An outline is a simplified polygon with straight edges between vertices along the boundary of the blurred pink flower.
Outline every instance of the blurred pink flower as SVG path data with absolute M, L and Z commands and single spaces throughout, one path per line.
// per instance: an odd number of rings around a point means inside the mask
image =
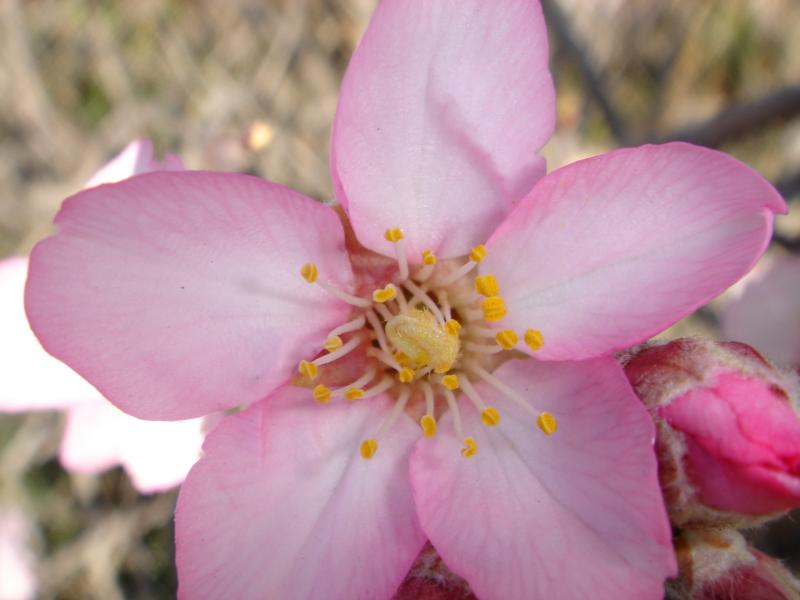
M 37 584 L 35 572 L 35 558 L 30 546 L 31 540 L 30 525 L 22 513 L 5 509 L 0 509 L 0 600 L 32 600 L 36 594 Z
M 626 365 L 626 372 L 643 401 L 649 406 L 658 426 L 658 447 L 662 465 L 661 475 L 673 525 L 740 525 L 753 521 L 749 517 L 784 511 L 800 506 L 800 412 L 797 376 L 778 371 L 754 350 L 743 344 L 684 339 L 643 350 Z
M 28 263 L 23 257 L 0 261 L 0 411 L 17 412 L 33 410 L 64 409 L 67 415 L 66 427 L 60 450 L 60 460 L 67 470 L 83 473 L 98 473 L 119 464 L 123 466 L 140 492 L 150 493 L 170 488 L 182 482 L 191 467 L 198 458 L 203 438 L 203 423 L 201 419 L 178 422 L 162 422 L 144 421 L 126 415 L 106 401 L 96 389 L 60 361 L 48 355 L 33 335 L 24 312 L 23 296 Z M 137 140 L 128 145 L 124 151 L 99 171 L 90 181 L 91 185 L 117 181 L 138 173 L 160 169 L 178 170 L 183 168 L 176 157 L 168 155 L 163 162 L 154 161 L 152 145 L 148 140 Z
M 778 364 L 800 368 L 800 257 L 787 256 L 774 259 L 761 276 L 747 285 L 742 294 L 727 305 L 721 314 L 722 335 L 727 339 L 739 341 L 753 345 Z
M 540 150 L 554 128 L 554 91 L 548 68 L 547 36 L 539 4 L 532 0 L 444 0 L 437 2 L 381 1 L 345 76 L 333 131 L 331 168 L 336 196 L 349 218 L 344 234 L 338 213 L 291 190 L 253 177 L 220 173 L 154 173 L 78 194 L 66 201 L 56 220 L 59 232 L 35 248 L 27 291 L 27 312 L 44 347 L 76 369 L 124 411 L 144 418 L 185 419 L 247 403 L 253 407 L 222 422 L 204 443 L 205 454 L 182 487 L 176 516 L 177 560 L 182 598 L 383 598 L 392 596 L 426 539 L 481 598 L 556 597 L 661 598 L 663 579 L 675 570 L 669 530 L 657 484 L 652 424 L 609 353 L 650 337 L 717 294 L 749 270 L 768 243 L 774 211 L 786 210 L 783 200 L 762 177 L 727 155 L 681 143 L 625 149 L 576 163 L 546 176 Z M 297 365 L 313 389 L 287 385 Z M 512 360 L 534 354 L 545 361 Z

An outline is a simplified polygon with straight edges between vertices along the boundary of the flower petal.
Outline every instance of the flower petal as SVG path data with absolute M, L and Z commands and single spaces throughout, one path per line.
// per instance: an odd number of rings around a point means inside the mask
M 60 461 L 68 471 L 96 474 L 117 465 L 122 465 L 131 478 L 134 485 L 141 493 L 153 493 L 168 489 L 181 483 L 194 463 L 198 460 L 203 439 L 203 419 L 169 422 L 145 421 L 126 415 L 105 400 L 98 399 L 77 404 L 67 411 L 67 421 L 60 449 Z
M 0 411 L 11 412 L 64 408 L 77 402 L 93 398 L 100 398 L 100 393 L 71 369 L 45 352 L 31 330 L 24 309 L 24 289 L 28 268 L 28 261 L 24 258 L 13 258 L 0 261 L 0 343 Z
M 724 338 L 744 342 L 754 346 L 778 364 L 789 366 L 800 366 L 800 299 L 797 294 L 800 289 L 800 257 L 781 257 L 774 262 L 762 277 L 746 286 L 740 298 L 733 300 L 723 311 L 721 317 L 722 330 Z
M 101 184 L 117 182 L 135 175 L 153 171 L 179 171 L 184 169 L 182 161 L 176 156 L 169 154 L 164 157 L 163 161 L 159 161 L 154 158 L 153 143 L 147 139 L 139 139 L 128 144 L 126 148 L 94 174 L 85 187 L 93 187 Z
M 377 253 L 392 253 L 382 234 L 389 227 L 403 228 L 412 260 L 418 261 L 422 250 L 430 249 L 443 258 L 467 254 L 471 246 L 484 241 L 515 202 L 523 196 L 544 173 L 544 161 L 536 153 L 551 136 L 555 121 L 554 90 L 548 67 L 547 35 L 539 3 L 527 0 L 449 0 L 439 1 L 385 0 L 380 3 L 345 75 L 333 130 L 331 166 L 338 201 L 346 207 L 360 242 Z
M 545 177 L 504 222 L 488 243 L 489 254 L 480 271 L 496 275 L 509 312 L 500 325 L 524 331 L 529 327 L 543 332 L 544 346 L 535 354 L 539 359 L 585 359 L 636 344 L 659 332 L 727 288 L 753 266 L 769 242 L 774 212 L 785 211 L 785 203 L 772 186 L 754 171 L 723 153 L 680 143 L 620 150 L 572 164 Z
M 467 579 L 477 596 L 485 600 L 513 598 L 557 598 L 561 600 L 591 598 L 662 598 L 664 579 L 675 571 L 670 532 L 657 480 L 657 466 L 652 447 L 654 431 L 649 416 L 633 394 L 618 365 L 609 358 L 580 363 L 540 363 L 530 360 L 508 362 L 494 374 L 524 395 L 538 409 L 550 411 L 558 420 L 558 430 L 549 437 L 536 430 L 535 417 L 512 403 L 495 403 L 503 418 L 497 428 L 484 428 L 474 407 L 462 402 L 465 431 L 477 441 L 477 454 L 470 459 L 461 458 L 449 413 L 443 418 L 436 439 L 419 441 L 411 460 L 411 475 L 419 517 L 425 532 L 450 568 Z M 479 385 L 486 399 L 498 395 Z
M 67 200 L 56 219 L 60 232 L 37 245 L 32 254 L 25 304 L 32 327 L 47 350 L 74 368 L 122 410 L 143 419 L 187 419 L 257 400 L 289 378 L 299 360 L 317 351 L 328 330 L 347 317 L 349 307 L 302 280 L 300 266 L 315 261 L 323 278 L 349 289 L 352 277 L 339 220 L 332 210 L 284 187 L 245 175 L 186 171 L 149 173 L 115 184 L 86 190 Z
M 399 585 L 425 541 L 416 519 L 407 472 L 408 455 L 419 434 L 415 425 L 404 416 L 392 427 L 375 456 L 367 462 L 357 454 L 361 441 L 373 435 L 392 404 L 387 397 L 321 406 L 311 401 L 309 389 L 287 387 L 241 414 L 226 418 L 207 438 L 204 455 L 182 486 L 176 513 L 176 539 L 180 597 L 196 599 L 211 598 L 322 598 L 330 599 L 389 598 Z

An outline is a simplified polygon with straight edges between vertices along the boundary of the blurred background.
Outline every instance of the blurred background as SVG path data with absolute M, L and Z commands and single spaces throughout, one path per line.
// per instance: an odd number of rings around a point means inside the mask
M 80 189 L 92 174 L 135 137 L 151 137 L 159 151 L 179 154 L 189 168 L 246 171 L 285 184 L 319 199 L 332 197 L 328 169 L 328 138 L 342 73 L 376 3 L 371 0 L 0 0 L 0 258 L 25 254 L 45 234 L 62 199 Z M 678 138 L 725 150 L 760 171 L 777 186 L 794 208 L 800 199 L 800 3 L 796 0 L 547 0 L 545 6 L 551 38 L 551 63 L 558 89 L 558 129 L 545 151 L 551 168 L 619 146 Z M 2 526 L 24 540 L 40 598 L 169 598 L 175 595 L 171 521 L 176 493 L 140 495 L 120 468 L 95 476 L 69 474 L 56 458 L 64 418 L 54 411 L 0 416 L 0 515 L 10 515 Z M 756 534 L 761 547 L 800 568 L 799 532 L 791 519 Z M 697 333 L 718 337 L 718 310 L 724 298 L 677 325 L 667 336 Z M 800 214 L 779 218 L 771 253 L 775 256 L 800 250 Z

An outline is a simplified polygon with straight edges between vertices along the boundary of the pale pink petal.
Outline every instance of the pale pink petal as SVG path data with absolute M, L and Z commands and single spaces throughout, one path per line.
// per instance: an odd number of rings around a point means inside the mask
M 747 286 L 740 298 L 732 301 L 723 311 L 721 316 L 722 334 L 724 338 L 744 342 L 754 346 L 775 362 L 782 365 L 800 366 L 800 257 L 783 257 L 773 262 L 763 277 Z
M 35 570 L 35 558 L 31 548 L 32 534 L 30 522 L 20 511 L 3 508 L 0 512 L 0 600 L 31 600 L 36 596 L 37 580 Z
M 483 242 L 510 209 L 544 173 L 544 162 L 536 153 L 550 137 L 555 123 L 554 90 L 548 67 L 547 35 L 539 4 L 529 0 L 442 0 L 435 2 L 416 0 L 385 0 L 380 3 L 345 75 L 333 130 L 331 165 L 337 199 L 346 207 L 360 242 L 374 251 L 391 255 L 392 249 L 382 237 L 388 227 L 402 227 L 412 259 L 417 262 L 422 251 L 428 249 L 443 257 L 464 256 L 473 245 Z
M 300 267 L 307 262 L 318 263 L 321 278 L 349 289 L 352 277 L 339 220 L 332 210 L 284 187 L 245 175 L 186 171 L 144 174 L 116 184 L 89 189 L 67 200 L 55 220 L 60 231 L 34 248 L 26 293 L 26 308 L 32 327 L 47 350 L 74 368 L 122 410 L 135 416 L 152 419 L 177 419 L 194 417 L 260 399 L 292 375 L 299 360 L 315 354 L 328 330 L 345 319 L 350 308 L 301 278 Z
M 476 410 L 466 402 L 461 402 L 465 431 L 477 440 L 477 454 L 468 460 L 459 454 L 461 443 L 453 432 L 450 414 L 442 418 L 436 438 L 420 440 L 411 458 L 411 476 L 419 517 L 423 528 L 447 565 L 469 582 L 476 595 L 483 600 L 518 598 L 557 598 L 561 600 L 593 598 L 641 599 L 663 597 L 663 581 L 675 571 L 670 531 L 657 481 L 657 466 L 652 446 L 654 433 L 651 420 L 631 390 L 618 365 L 610 358 L 581 363 L 540 363 L 530 360 L 509 362 L 494 373 L 526 397 L 537 409 L 550 411 L 558 420 L 558 430 L 548 438 L 536 428 L 536 417 L 483 386 L 477 386 L 502 414 L 499 426 L 489 429 L 482 425 Z
M 127 415 L 103 399 L 76 404 L 68 410 L 66 426 L 60 450 L 60 460 L 66 469 L 74 472 L 95 474 L 117 465 L 123 466 L 137 489 L 144 494 L 165 490 L 180 484 L 199 457 L 203 438 L 203 419 L 170 422 L 144 421 Z
M 785 204 L 773 187 L 756 172 L 723 153 L 682 143 L 619 150 L 572 164 L 546 176 L 512 213 L 488 242 L 489 256 L 481 265 L 481 272 L 495 274 L 509 311 L 499 325 L 517 330 L 538 329 L 543 333 L 544 345 L 535 355 L 543 359 L 580 359 L 604 354 L 648 339 L 727 288 L 750 269 L 767 246 L 772 230 L 773 212 L 785 212 Z
M 28 269 L 28 261 L 24 258 L 14 258 L 0 261 L 0 411 L 11 412 L 62 408 L 86 399 L 100 398 L 100 394 L 87 382 L 68 367 L 45 352 L 31 330 L 24 309 L 24 287 Z
M 417 522 L 407 472 L 409 451 L 419 435 L 417 426 L 404 416 L 390 429 L 371 461 L 359 457 L 360 441 L 373 436 L 391 406 L 388 398 L 380 397 L 353 403 L 337 402 L 321 406 L 310 399 L 310 389 L 287 387 L 243 413 L 225 419 L 207 438 L 204 457 L 191 471 L 180 492 L 176 514 L 176 533 L 179 597 L 195 600 L 207 598 L 375 599 L 390 598 L 409 569 L 425 540 Z
M 176 155 L 167 154 L 162 161 L 155 160 L 152 141 L 145 139 L 139 139 L 128 144 L 125 149 L 93 175 L 87 183 L 86 188 L 93 187 L 101 184 L 117 182 L 138 174 L 154 171 L 179 171 L 184 169 L 182 162 Z

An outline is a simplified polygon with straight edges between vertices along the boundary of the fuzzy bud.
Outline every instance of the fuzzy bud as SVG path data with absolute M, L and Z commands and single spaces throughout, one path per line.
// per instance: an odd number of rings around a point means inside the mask
M 684 531 L 675 541 L 680 572 L 678 578 L 669 582 L 667 597 L 671 600 L 792 600 L 800 597 L 800 582 L 778 561 L 748 546 L 743 536 L 736 530 L 699 530 L 695 531 Z
M 750 346 L 733 342 L 681 339 L 664 345 L 647 347 L 626 360 L 625 370 L 632 385 L 649 410 L 656 424 L 661 485 L 673 525 L 680 527 L 746 527 L 776 516 L 800 504 L 800 425 L 797 374 L 779 371 Z

